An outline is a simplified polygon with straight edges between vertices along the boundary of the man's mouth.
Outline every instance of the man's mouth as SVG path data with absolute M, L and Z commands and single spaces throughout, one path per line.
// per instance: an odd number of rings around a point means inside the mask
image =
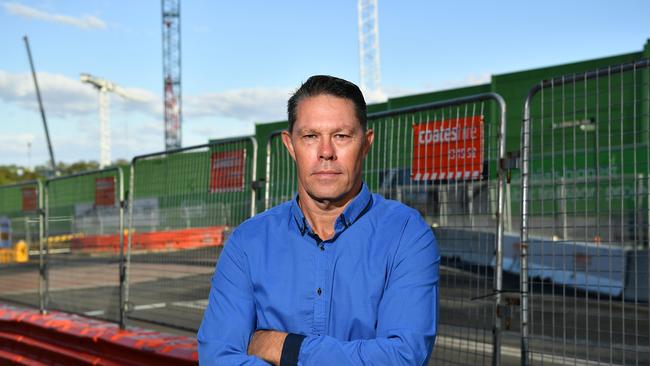
M 322 171 L 318 171 L 313 173 L 313 175 L 320 176 L 332 176 L 336 175 L 341 174 L 340 172 L 331 170 L 326 170 Z

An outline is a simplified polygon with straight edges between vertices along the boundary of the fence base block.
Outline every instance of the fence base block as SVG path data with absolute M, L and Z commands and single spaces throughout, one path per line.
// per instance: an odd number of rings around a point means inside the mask
M 0 304 L 0 360 L 22 360 L 18 364 L 36 364 L 47 363 L 90 365 L 198 365 L 198 356 L 196 340 L 190 337 L 171 335 L 138 328 L 120 329 L 117 325 L 66 313 L 54 312 L 44 315 L 33 309 L 26 309 Z

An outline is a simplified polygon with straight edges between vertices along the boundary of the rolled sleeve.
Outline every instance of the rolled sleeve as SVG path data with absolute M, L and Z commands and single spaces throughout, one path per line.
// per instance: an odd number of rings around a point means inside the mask
M 255 329 L 256 320 L 255 309 L 249 272 L 245 254 L 238 245 L 235 231 L 229 239 L 220 257 L 212 280 L 208 306 L 205 312 L 197 337 L 198 342 L 199 364 L 204 365 L 268 365 L 268 363 L 257 357 L 247 355 L 247 350 L 250 338 Z

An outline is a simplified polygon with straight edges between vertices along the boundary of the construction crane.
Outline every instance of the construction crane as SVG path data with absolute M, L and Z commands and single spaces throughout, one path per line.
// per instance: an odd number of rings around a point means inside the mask
M 138 100 L 142 99 L 137 96 L 128 92 L 111 81 L 96 77 L 86 73 L 82 73 L 80 76 L 80 80 L 91 85 L 97 89 L 99 93 L 99 106 L 100 128 L 100 167 L 102 168 L 111 164 L 111 140 L 109 118 L 109 91 L 116 94 L 126 99 Z
M 181 89 L 181 59 L 180 0 L 161 0 L 162 12 L 163 68 L 164 94 L 165 149 L 168 150 L 176 149 L 181 147 L 182 106 Z
M 380 73 L 379 39 L 378 22 L 378 0 L 358 0 L 358 28 L 359 48 L 361 88 L 369 101 L 377 101 L 384 100 L 385 96 L 381 90 Z

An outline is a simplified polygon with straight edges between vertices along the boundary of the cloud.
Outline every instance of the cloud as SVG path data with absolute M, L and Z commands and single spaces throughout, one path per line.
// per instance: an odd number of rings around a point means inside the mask
M 34 134 L 28 133 L 4 133 L 0 135 L 0 154 L 4 155 L 8 155 L 27 154 L 28 150 L 28 145 L 32 145 L 34 140 Z
M 22 17 L 36 19 L 48 22 L 58 23 L 78 27 L 84 29 L 98 29 L 103 30 L 107 28 L 106 23 L 102 20 L 96 17 L 88 15 L 84 15 L 80 17 L 76 17 L 60 14 L 53 14 L 20 4 L 18 3 L 8 2 L 3 4 L 6 12 L 11 15 L 21 16 Z
M 392 85 L 388 85 L 382 88 L 384 94 L 391 98 L 424 93 L 428 93 L 438 91 L 484 84 L 491 82 L 491 75 L 488 73 L 481 73 L 479 74 L 468 74 L 462 79 L 455 79 L 445 80 L 433 83 L 428 83 L 418 87 L 405 87 Z
M 248 122 L 254 121 L 259 122 L 267 122 L 286 118 L 286 103 L 291 91 L 289 88 L 250 88 L 233 90 L 217 93 L 211 93 L 186 97 L 183 102 L 184 114 L 184 118 L 215 117 L 225 117 Z
M 448 80 L 444 81 L 440 84 L 442 89 L 447 89 L 461 87 L 471 86 L 483 84 L 491 82 L 491 75 L 488 73 L 481 73 L 479 74 L 469 74 L 464 78 L 460 80 Z
M 184 120 L 199 118 L 226 118 L 246 122 L 266 122 L 286 118 L 286 102 L 290 94 L 291 88 L 252 88 L 185 96 L 183 102 Z M 37 76 L 47 115 L 55 117 L 66 117 L 93 114 L 97 113 L 98 104 L 97 91 L 89 85 L 63 75 L 40 72 Z M 0 69 L 0 99 L 8 103 L 16 104 L 23 108 L 37 110 L 38 106 L 36 101 L 33 81 L 30 73 L 13 74 Z M 111 113 L 120 112 L 130 113 L 137 112 L 143 113 L 150 117 L 161 118 L 163 105 L 162 97 L 145 89 L 122 87 L 132 98 L 126 99 L 111 93 Z
M 46 115 L 63 118 L 97 113 L 98 103 L 97 91 L 89 85 L 63 75 L 42 72 L 37 74 L 38 81 L 42 96 Z M 22 108 L 34 110 L 38 109 L 32 77 L 30 73 L 12 74 L 0 69 L 0 99 L 8 103 L 16 104 Z M 147 90 L 134 88 L 123 88 L 130 94 L 136 96 L 138 100 L 125 100 L 121 97 L 111 95 L 111 109 L 115 108 L 120 111 L 145 113 L 151 115 L 162 115 L 161 99 Z

